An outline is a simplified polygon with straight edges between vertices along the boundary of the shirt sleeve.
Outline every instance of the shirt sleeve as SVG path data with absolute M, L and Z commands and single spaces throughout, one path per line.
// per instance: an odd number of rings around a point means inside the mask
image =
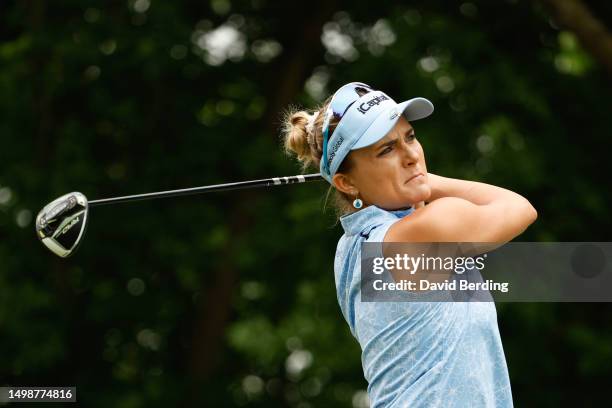
M 380 242 L 380 243 L 384 242 L 384 238 L 389 228 L 396 222 L 401 219 L 396 219 L 394 220 L 387 220 L 370 230 L 368 238 L 365 240 L 368 242 Z
M 383 257 L 383 253 L 382 249 L 385 236 L 388 230 L 393 224 L 400 219 L 396 219 L 394 220 L 386 220 L 382 223 L 376 226 L 370 230 L 367 237 L 364 241 L 368 245 L 364 245 L 362 248 L 365 252 L 364 251 L 365 258 L 376 257 Z

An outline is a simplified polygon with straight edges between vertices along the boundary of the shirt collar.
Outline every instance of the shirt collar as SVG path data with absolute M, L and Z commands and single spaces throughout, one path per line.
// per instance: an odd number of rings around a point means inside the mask
M 395 220 L 403 217 L 415 211 L 412 207 L 401 210 L 385 210 L 373 205 L 371 205 L 363 209 L 350 214 L 344 215 L 340 217 L 340 221 L 344 230 L 347 235 L 354 235 L 365 231 L 369 232 L 372 228 L 382 224 L 385 220 Z

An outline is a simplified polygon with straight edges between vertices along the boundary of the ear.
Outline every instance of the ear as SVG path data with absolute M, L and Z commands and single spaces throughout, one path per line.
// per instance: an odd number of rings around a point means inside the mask
M 336 189 L 351 196 L 355 196 L 358 194 L 359 190 L 352 179 L 350 175 L 345 174 L 341 173 L 336 173 L 332 179 L 333 184 Z

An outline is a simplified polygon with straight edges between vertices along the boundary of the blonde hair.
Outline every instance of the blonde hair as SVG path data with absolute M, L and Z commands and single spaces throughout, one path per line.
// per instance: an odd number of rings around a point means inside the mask
M 322 156 L 323 136 L 322 127 L 326 110 L 331 98 L 327 98 L 329 99 L 311 113 L 296 107 L 290 107 L 284 114 L 282 132 L 285 152 L 290 155 L 295 155 L 297 160 L 302 164 L 302 171 L 306 171 L 310 167 L 314 167 L 318 172 Z M 330 193 L 334 189 L 334 204 L 338 216 L 344 215 L 355 211 L 352 205 L 353 198 L 331 186 L 327 194 L 328 198 Z M 350 154 L 344 160 L 337 172 L 347 173 L 350 169 L 351 165 Z M 330 136 L 338 123 L 338 120 L 332 116 L 329 127 L 329 132 Z M 308 133 L 307 126 L 311 119 L 318 111 L 318 113 L 312 125 L 312 132 Z

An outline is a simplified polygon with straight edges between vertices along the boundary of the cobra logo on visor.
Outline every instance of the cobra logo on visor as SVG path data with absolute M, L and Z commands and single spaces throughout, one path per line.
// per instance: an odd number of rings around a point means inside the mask
M 392 120 L 396 118 L 399 114 L 396 108 L 393 108 L 389 113 L 389 120 Z

